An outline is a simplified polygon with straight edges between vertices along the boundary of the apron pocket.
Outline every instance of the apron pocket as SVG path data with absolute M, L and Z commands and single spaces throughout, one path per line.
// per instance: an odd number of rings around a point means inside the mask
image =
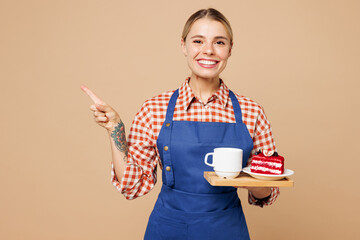
M 157 230 L 158 228 L 159 239 L 166 240 L 185 240 L 187 239 L 188 231 L 188 225 L 185 223 L 175 222 L 169 219 L 167 219 L 160 217 L 159 216 Z

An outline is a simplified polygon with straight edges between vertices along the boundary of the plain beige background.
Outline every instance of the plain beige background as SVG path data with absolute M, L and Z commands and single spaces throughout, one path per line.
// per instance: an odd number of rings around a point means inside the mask
M 14 1 L 0 0 L 0 7 L 1 152 L 0 169 L 0 239 L 68 239 L 85 240 L 142 239 L 149 215 L 160 189 L 160 181 L 148 195 L 131 201 L 126 200 L 110 183 L 110 168 L 111 156 L 109 140 L 105 130 L 95 124 L 89 109 L 91 101 L 80 89 L 80 85 L 85 84 L 120 113 L 128 131 L 134 116 L 145 100 L 164 91 L 175 89 L 181 85 L 189 72 L 180 48 L 180 36 L 184 23 L 191 14 L 201 8 L 214 7 L 223 12 L 230 21 L 235 35 L 233 53 L 222 76 L 226 84 L 234 91 L 251 98 L 263 106 L 272 125 L 275 139 L 279 152 L 286 157 L 286 168 L 295 170 L 295 187 L 281 189 L 281 194 L 274 205 L 263 208 L 249 206 L 245 190 L 240 191 L 251 239 L 353 239 L 358 235 L 359 215 L 359 169 L 358 154 L 359 144 L 360 16 L 360 0 L 301 0 L 180 1 L 50 0 Z

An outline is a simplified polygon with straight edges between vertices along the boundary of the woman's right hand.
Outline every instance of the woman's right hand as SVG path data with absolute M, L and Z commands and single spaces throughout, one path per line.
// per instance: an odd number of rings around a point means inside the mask
M 99 125 L 105 128 L 109 132 L 110 132 L 114 130 L 116 125 L 121 122 L 121 120 L 119 114 L 110 106 L 103 101 L 97 96 L 88 88 L 85 86 L 81 86 L 81 89 L 93 100 L 94 104 L 91 105 L 90 108 L 93 112 L 95 122 Z

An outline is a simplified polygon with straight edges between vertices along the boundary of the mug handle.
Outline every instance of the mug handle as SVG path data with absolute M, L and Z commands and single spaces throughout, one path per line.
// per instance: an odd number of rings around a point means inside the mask
M 214 152 L 210 153 L 207 153 L 205 156 L 205 157 L 204 161 L 206 165 L 213 167 L 215 167 L 214 160 L 213 163 L 211 164 L 207 162 L 208 158 L 208 156 L 213 155 L 214 155 Z

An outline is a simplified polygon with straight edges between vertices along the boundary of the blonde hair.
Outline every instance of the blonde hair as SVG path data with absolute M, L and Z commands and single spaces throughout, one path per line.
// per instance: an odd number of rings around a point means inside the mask
M 233 34 L 232 29 L 229 22 L 224 15 L 217 10 L 212 8 L 207 8 L 209 9 L 202 9 L 196 12 L 192 15 L 190 17 L 185 24 L 184 29 L 183 27 L 182 38 L 186 42 L 186 38 L 194 22 L 202 18 L 208 18 L 219 22 L 223 24 L 228 33 L 230 37 L 230 43 L 232 46 L 233 40 Z

